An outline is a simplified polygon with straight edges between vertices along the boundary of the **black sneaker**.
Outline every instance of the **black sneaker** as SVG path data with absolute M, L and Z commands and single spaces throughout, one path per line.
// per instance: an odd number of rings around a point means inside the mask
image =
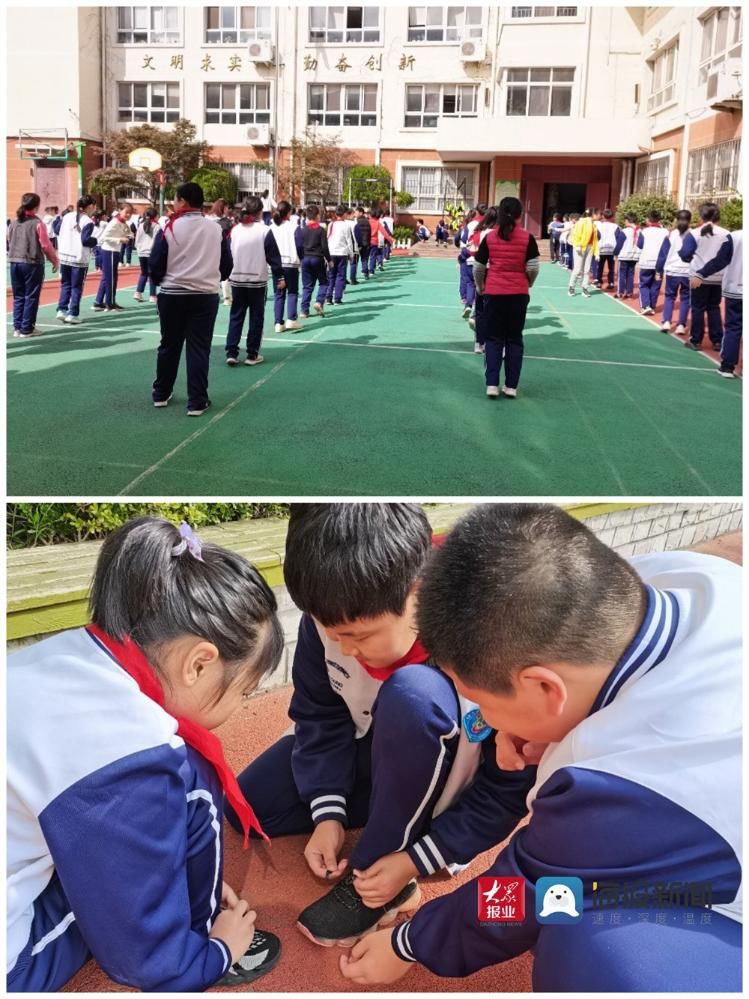
M 256 980 L 268 973 L 276 966 L 280 957 L 281 945 L 279 938 L 266 931 L 255 930 L 252 942 L 243 956 L 232 966 L 224 977 L 215 984 L 221 986 L 243 986 Z
M 729 379 L 735 378 L 734 366 L 727 364 L 724 361 L 720 366 L 719 372 L 722 377 Z
M 416 907 L 420 900 L 420 892 L 415 881 L 411 881 L 387 904 L 378 908 L 370 908 L 366 906 L 354 887 L 354 875 L 350 870 L 328 893 L 306 908 L 299 916 L 297 926 L 313 943 L 328 947 L 333 946 L 350 947 L 363 935 L 394 921 L 399 911 Z
M 701 344 L 695 342 L 689 339 L 684 342 L 685 347 L 694 351 L 701 351 Z
M 115 302 L 112 306 L 108 307 L 107 312 L 118 312 L 125 311 L 124 307 L 116 303 Z
M 199 408 L 187 408 L 187 417 L 199 417 L 203 415 L 211 405 L 211 401 L 209 399 L 203 407 Z
M 348 283 L 352 285 L 356 285 L 359 283 L 358 280 L 359 279 L 353 279 Z

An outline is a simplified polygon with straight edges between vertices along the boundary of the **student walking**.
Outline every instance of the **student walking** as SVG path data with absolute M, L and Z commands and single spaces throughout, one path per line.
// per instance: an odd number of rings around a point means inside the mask
M 353 209 L 350 206 L 346 208 L 345 219 L 351 233 L 352 244 L 354 248 L 354 253 L 349 268 L 349 272 L 348 283 L 354 285 L 358 284 L 357 274 L 359 259 L 359 247 L 356 232 L 357 224 Z
M 218 199 L 212 204 L 212 209 L 208 217 L 214 219 L 220 227 L 225 238 L 229 236 L 234 224 L 228 212 L 228 207 L 224 199 Z M 232 293 L 231 286 L 229 281 L 221 281 L 221 287 L 224 304 L 230 306 L 232 303 Z
M 590 273 L 593 262 L 597 260 L 599 252 L 598 243 L 598 232 L 593 220 L 594 210 L 588 208 L 575 224 L 569 236 L 569 242 L 573 249 L 574 257 L 574 266 L 568 288 L 568 293 L 571 297 L 575 295 L 575 290 L 578 280 L 582 282 L 582 295 L 586 298 L 590 298 Z
M 13 313 L 14 337 L 24 339 L 41 335 L 42 331 L 35 326 L 44 278 L 44 261 L 46 257 L 52 265 L 53 273 L 57 271 L 59 264 L 58 256 L 49 239 L 46 226 L 37 214 L 40 203 L 40 197 L 33 192 L 22 195 L 21 204 L 16 212 L 16 219 L 11 222 L 7 233 L 11 283 L 13 295 Z
M 182 351 L 186 345 L 187 385 L 188 391 L 187 416 L 201 417 L 211 404 L 208 394 L 208 377 L 211 345 L 219 302 L 217 290 L 220 281 L 228 278 L 233 267 L 228 242 L 215 222 L 203 216 L 204 191 L 198 184 L 190 182 L 179 186 L 176 192 L 175 211 L 162 231 L 157 232 L 150 255 L 150 274 L 159 289 L 158 299 L 161 339 L 157 354 L 157 368 L 152 390 L 153 405 L 157 408 L 166 407 L 171 398 L 179 367 Z
M 672 325 L 671 321 L 677 296 L 679 297 L 679 317 L 675 332 L 679 334 L 685 334 L 690 305 L 689 264 L 681 259 L 680 254 L 684 237 L 689 230 L 692 214 L 690 210 L 682 210 L 676 213 L 676 226 L 663 241 L 656 265 L 656 270 L 661 278 L 665 276 L 665 292 L 661 328 L 662 332 L 667 333 L 671 331 Z
M 638 234 L 637 246 L 640 251 L 639 264 L 639 291 L 641 310 L 642 315 L 654 315 L 661 284 L 656 267 L 661 248 L 667 236 L 667 230 L 660 223 L 661 215 L 657 210 L 653 210 L 648 213 L 648 221 Z
M 270 226 L 272 218 L 272 214 L 277 207 L 277 204 L 270 194 L 267 189 L 261 193 L 262 213 L 263 222 L 266 226 Z
M 131 237 L 130 220 L 133 213 L 133 206 L 126 202 L 111 219 L 103 231 L 100 242 L 101 248 L 102 277 L 92 310 L 97 312 L 108 311 L 123 311 L 123 307 L 116 303 L 116 296 L 120 258 L 120 250 L 123 244 L 128 243 Z
M 354 232 L 357 245 L 359 252 L 364 280 L 369 280 L 370 272 L 369 261 L 370 263 L 370 252 L 372 241 L 372 232 L 369 219 L 364 208 L 360 205 L 357 209 L 357 215 Z
M 370 254 L 369 263 L 369 272 L 372 276 L 378 267 L 381 272 L 384 268 L 384 248 L 386 244 L 392 244 L 393 238 L 387 231 L 383 225 L 381 219 L 381 212 L 374 208 L 370 213 L 369 221 L 371 234 Z
M 149 285 L 149 302 L 157 304 L 157 289 L 149 273 L 149 259 L 154 240 L 158 229 L 158 212 L 154 207 L 146 209 L 136 230 L 135 245 L 138 256 L 140 272 L 134 295 L 134 300 L 140 302 L 144 301 L 143 293 L 147 282 Z
M 603 288 L 604 272 L 605 268 L 608 268 L 607 290 L 615 290 L 615 260 L 614 256 L 616 245 L 616 234 L 618 228 L 614 220 L 614 212 L 609 208 L 605 208 L 602 214 L 602 218 L 596 224 L 598 234 L 599 254 L 597 274 L 595 282 L 598 288 Z
M 691 308 L 690 335 L 684 346 L 694 350 L 700 350 L 704 338 L 706 317 L 709 339 L 714 349 L 720 351 L 723 335 L 723 327 L 721 313 L 721 297 L 722 271 L 719 270 L 702 279 L 700 285 L 691 287 Z M 716 256 L 729 231 L 717 224 L 720 219 L 720 210 L 717 204 L 708 201 L 700 206 L 699 212 L 703 225 L 685 234 L 680 253 L 682 260 L 690 264 L 690 278 L 696 277 Z
M 337 206 L 334 220 L 329 223 L 327 231 L 328 245 L 331 257 L 331 266 L 328 285 L 327 301 L 329 305 L 341 305 L 346 283 L 346 270 L 349 263 L 353 261 L 355 249 L 354 239 L 351 227 L 345 218 L 346 208 L 343 204 Z
M 627 300 L 632 297 L 634 292 L 634 277 L 635 269 L 640 253 L 638 246 L 639 228 L 637 215 L 629 212 L 625 217 L 625 226 L 617 231 L 615 254 L 618 258 L 619 266 L 618 292 L 613 297 Z
M 331 259 L 325 230 L 320 223 L 320 210 L 315 204 L 306 209 L 307 223 L 303 230 L 303 255 L 301 263 L 303 290 L 300 319 L 307 319 L 316 283 L 319 287 L 314 309 L 318 315 L 323 316 L 329 281 L 329 267 Z
M 283 199 L 278 204 L 270 231 L 277 245 L 281 260 L 283 272 L 283 281 L 273 274 L 274 302 L 274 332 L 278 334 L 291 330 L 302 329 L 298 319 L 298 299 L 300 268 L 303 252 L 303 230 L 291 218 L 291 204 Z M 287 308 L 287 320 L 283 319 Z
M 722 273 L 722 291 L 725 307 L 725 329 L 721 347 L 721 358 L 720 373 L 723 378 L 735 378 L 735 368 L 738 363 L 743 329 L 743 231 L 737 230 L 727 234 L 715 257 L 698 270 L 692 280 L 692 288 L 699 288 L 701 282 L 715 274 Z
M 60 295 L 58 301 L 56 318 L 70 325 L 80 325 L 80 303 L 82 297 L 92 249 L 96 246 L 93 217 L 97 201 L 90 195 L 86 195 L 78 200 L 76 210 L 67 214 L 62 220 L 58 240 L 60 267 Z
M 547 227 L 547 233 L 549 237 L 550 262 L 554 263 L 558 263 L 560 259 L 560 238 L 564 225 L 561 214 L 556 212 Z

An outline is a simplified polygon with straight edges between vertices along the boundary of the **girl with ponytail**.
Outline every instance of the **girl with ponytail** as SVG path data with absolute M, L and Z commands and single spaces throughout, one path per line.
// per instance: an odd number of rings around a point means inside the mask
M 279 279 L 273 274 L 274 302 L 274 330 L 276 334 L 302 329 L 301 325 L 298 321 L 298 300 L 300 267 L 303 254 L 304 230 L 291 220 L 292 206 L 286 199 L 277 204 L 270 231 L 277 245 L 283 268 L 283 280 Z M 288 318 L 284 322 L 284 315 L 288 302 Z
M 139 302 L 143 301 L 143 294 L 147 281 L 149 284 L 149 301 L 153 304 L 157 303 L 157 291 L 155 283 L 150 277 L 149 270 L 150 255 L 156 233 L 158 229 L 158 211 L 150 206 L 144 213 L 136 233 L 135 246 L 138 256 L 141 274 L 138 279 L 134 299 Z
M 499 380 L 503 361 L 505 369 L 505 383 L 500 394 L 511 399 L 516 398 L 523 357 L 523 332 L 529 299 L 529 291 L 539 272 L 539 251 L 535 238 L 518 224 L 523 208 L 518 198 L 507 197 L 500 202 L 495 215 L 488 211 L 485 218 L 488 231 L 480 241 L 474 263 L 474 278 L 478 294 L 484 297 L 483 309 L 477 324 L 477 339 L 485 344 L 485 380 L 487 397 L 494 399 L 500 395 Z
M 474 229 L 469 225 L 470 234 L 468 238 L 467 246 L 469 269 L 473 281 L 473 269 L 476 254 L 481 243 L 488 232 L 498 223 L 498 209 L 493 206 L 488 208 L 484 207 L 482 215 L 475 215 Z M 469 325 L 475 334 L 474 341 L 474 353 L 485 353 L 485 342 L 483 338 L 481 319 L 485 300 L 484 295 L 475 290 L 474 282 L 473 309 L 469 319 Z M 470 294 L 470 283 L 467 288 Z M 466 310 L 462 313 L 465 319 Z
M 101 244 L 102 278 L 92 309 L 97 312 L 108 311 L 123 312 L 123 307 L 116 302 L 116 296 L 121 249 L 129 243 L 132 236 L 130 222 L 133 212 L 133 206 L 129 203 L 124 203 L 112 217 L 103 232 L 100 240 Z
M 23 339 L 41 335 L 41 331 L 35 325 L 44 278 L 44 263 L 45 257 L 52 263 L 53 273 L 58 270 L 59 262 L 57 253 L 50 241 L 46 227 L 37 214 L 40 203 L 40 196 L 31 192 L 23 195 L 20 206 L 16 211 L 16 218 L 9 225 L 7 235 L 13 303 L 14 336 Z
M 665 276 L 665 294 L 661 327 L 662 332 L 667 333 L 671 331 L 671 321 L 677 297 L 679 297 L 679 318 L 675 333 L 680 334 L 685 333 L 690 304 L 689 264 L 683 261 L 679 255 L 685 235 L 689 232 L 692 215 L 691 211 L 684 209 L 676 213 L 676 227 L 671 230 L 662 244 L 656 265 L 656 272 L 661 276 Z
M 75 210 L 63 215 L 58 235 L 58 243 L 61 279 L 56 318 L 70 325 L 80 325 L 80 303 L 82 298 L 92 250 L 96 247 L 97 241 L 94 231 L 95 226 L 94 217 L 96 206 L 96 199 L 90 195 L 85 195 L 78 200 Z

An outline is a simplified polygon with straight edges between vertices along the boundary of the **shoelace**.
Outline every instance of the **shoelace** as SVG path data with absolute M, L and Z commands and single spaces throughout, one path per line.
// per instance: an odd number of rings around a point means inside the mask
M 346 877 L 337 883 L 332 893 L 333 897 L 348 909 L 353 910 L 358 909 L 361 905 L 361 899 L 354 887 L 353 882 L 354 878 L 353 873 L 349 873 Z

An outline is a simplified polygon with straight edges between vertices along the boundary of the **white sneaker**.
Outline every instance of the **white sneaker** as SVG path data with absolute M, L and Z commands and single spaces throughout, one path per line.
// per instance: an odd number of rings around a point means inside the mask
M 462 314 L 462 318 L 464 319 L 468 319 L 470 317 L 472 309 L 471 306 L 466 305 L 463 310 Z
M 502 395 L 509 398 L 513 398 L 513 399 L 517 397 L 517 389 L 504 386 L 502 389 Z
M 65 320 L 65 324 L 76 325 L 82 324 L 81 317 L 77 316 L 68 315 Z
M 66 319 L 67 313 L 63 310 L 58 309 L 56 313 L 55 318 L 58 320 L 64 321 Z
M 274 326 L 274 332 L 277 334 L 281 334 L 285 332 L 287 328 L 284 323 L 276 323 Z
M 258 354 L 254 359 L 248 357 L 245 361 L 245 365 L 250 366 L 255 366 L 260 364 L 264 362 L 264 357 Z
M 166 408 L 168 405 L 170 400 L 172 399 L 173 393 L 165 400 L 157 401 L 152 402 L 155 408 Z
M 324 310 L 323 305 L 319 303 L 315 303 L 314 305 L 314 309 L 316 313 L 320 316 L 324 316 Z
M 240 363 L 238 357 L 234 357 L 228 356 L 225 363 L 229 366 L 238 366 Z
M 665 333 L 669 333 L 671 330 L 671 323 L 666 321 L 661 323 L 660 330 Z
M 682 334 L 682 335 L 686 333 L 686 329 L 684 325 L 682 324 L 678 324 L 675 330 L 676 335 L 677 334 Z
M 139 292 L 135 292 L 134 295 L 134 300 L 138 302 L 143 302 L 144 298 L 143 294 Z
M 500 393 L 499 386 L 486 386 L 486 393 L 487 397 L 492 398 L 498 398 Z
M 224 298 L 224 305 L 231 306 L 233 301 L 233 299 L 229 298 Z
M 474 348 L 474 353 L 478 354 L 482 354 L 486 351 L 485 350 L 484 346 L 478 343 L 475 343 Z
M 157 296 L 150 296 L 149 301 L 149 303 L 154 304 L 158 304 L 158 300 Z
M 43 331 L 35 327 L 31 331 L 27 332 L 21 331 L 18 334 L 18 338 L 25 339 L 34 337 L 38 337 L 43 335 Z
M 295 320 L 287 320 L 285 323 L 285 329 L 294 331 L 295 330 L 300 330 L 304 327 L 297 321 Z
M 475 331 L 476 327 L 476 321 L 473 317 L 468 320 L 469 329 L 470 328 Z
M 15 338 L 19 338 L 20 336 L 21 331 L 17 329 L 13 329 L 13 337 Z

